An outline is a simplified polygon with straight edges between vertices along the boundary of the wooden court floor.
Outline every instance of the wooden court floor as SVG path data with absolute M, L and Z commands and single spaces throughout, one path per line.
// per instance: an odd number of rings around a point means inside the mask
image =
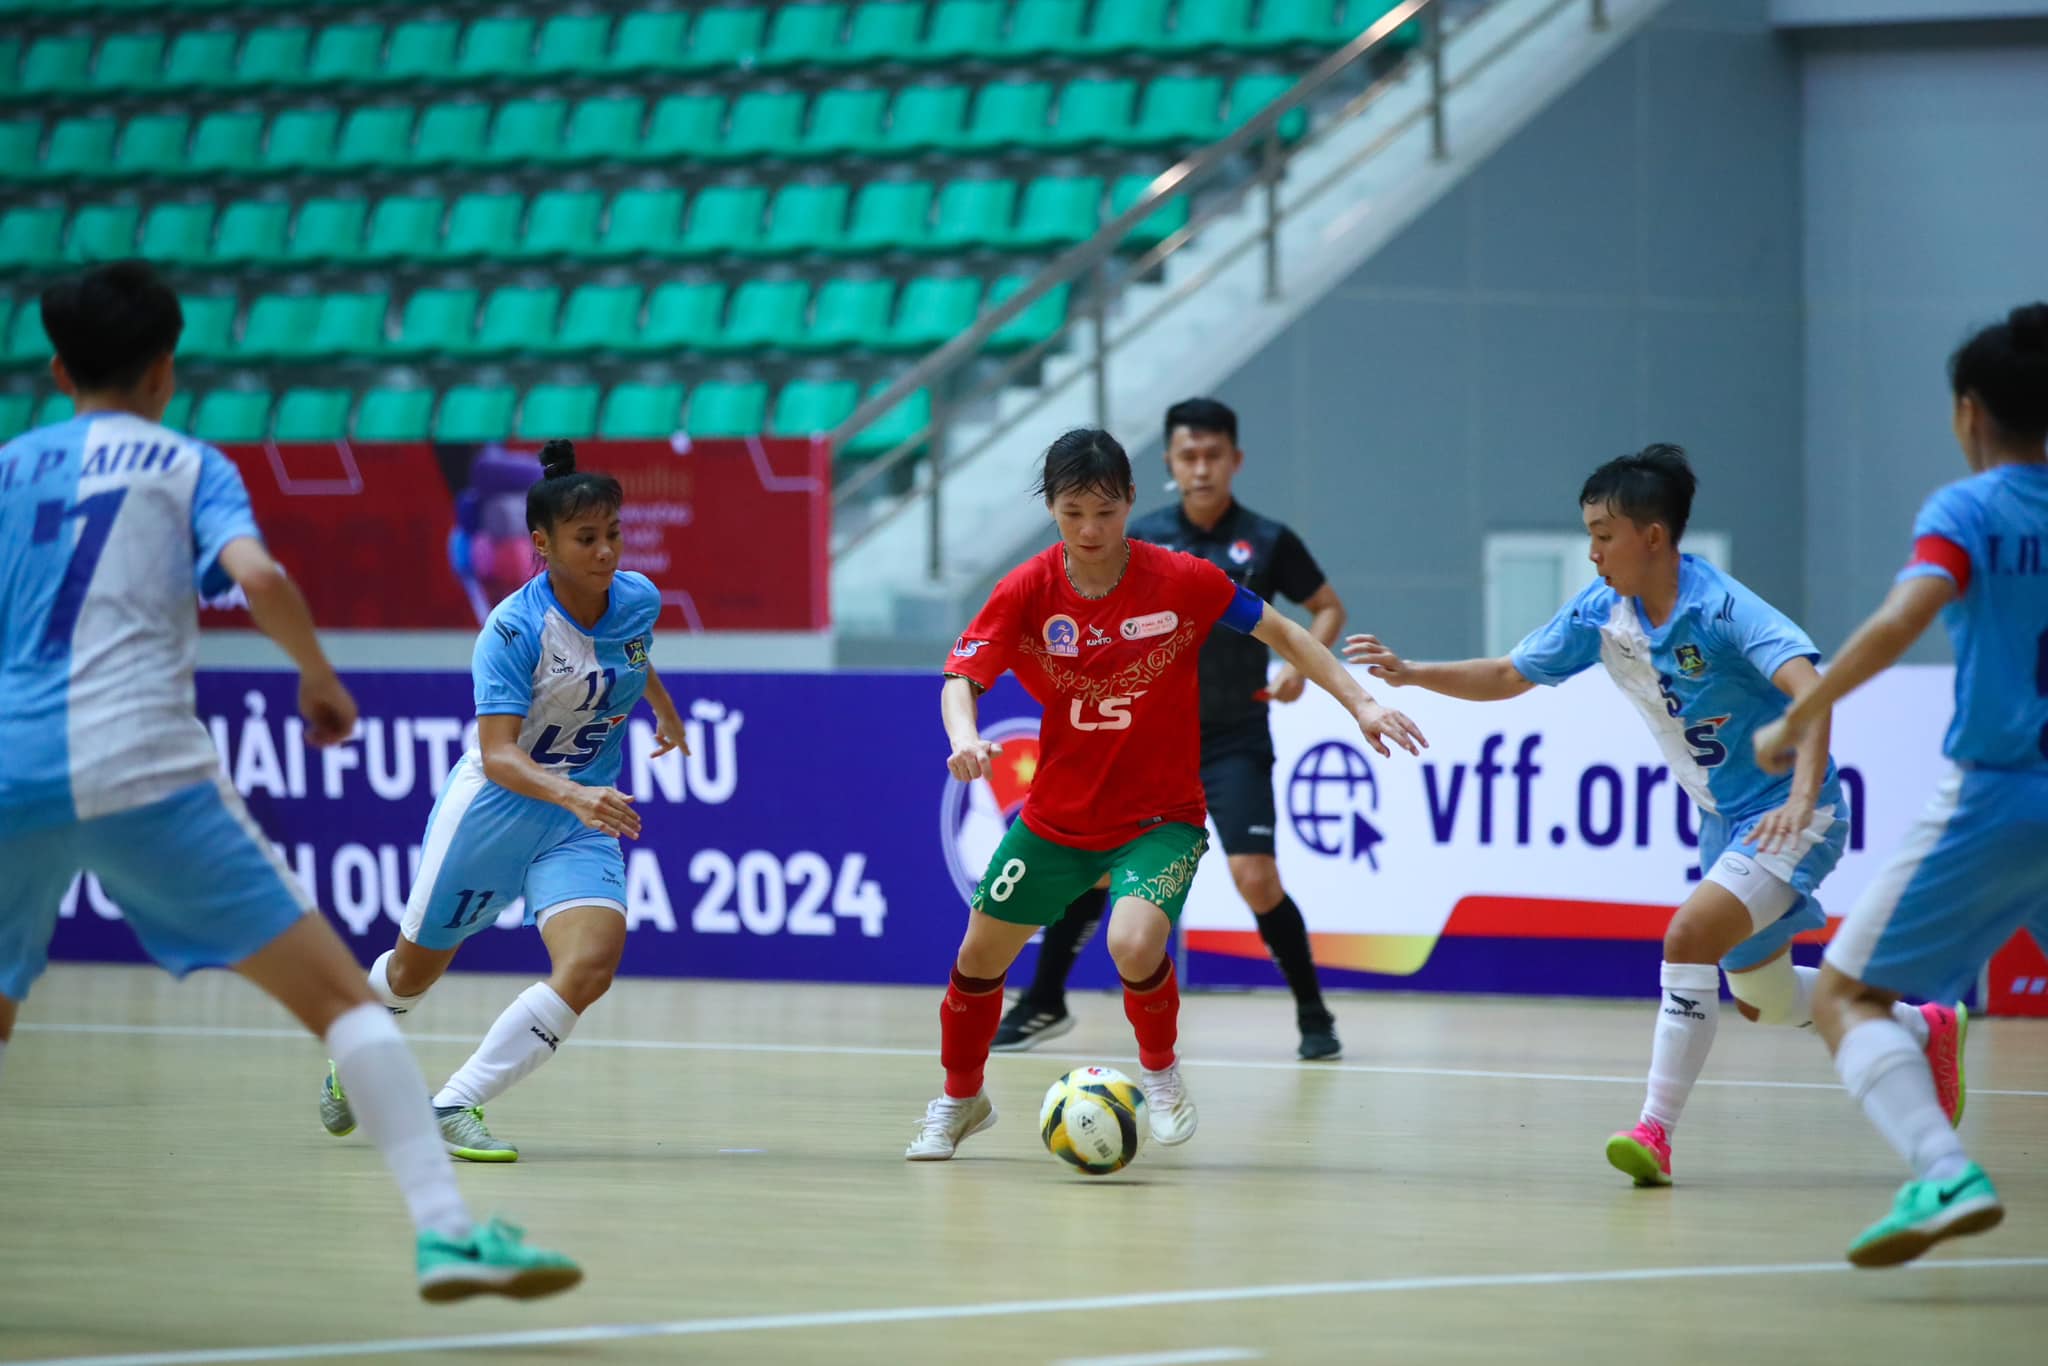
M 491 1110 L 492 1126 L 524 1148 L 518 1165 L 461 1169 L 466 1195 L 584 1260 L 590 1279 L 574 1294 L 530 1306 L 483 1301 L 431 1310 L 412 1298 L 409 1232 L 372 1148 L 324 1134 L 314 1113 L 322 1053 L 241 982 L 213 973 L 180 985 L 141 969 L 53 969 L 25 1010 L 0 1087 L 0 1360 L 180 1364 L 263 1361 L 720 1362 L 1443 1362 L 2040 1362 L 2048 1336 L 2048 1023 L 1983 1021 L 1970 1038 L 1967 1137 L 2009 1201 L 2006 1225 L 1900 1272 L 1854 1272 L 1839 1260 L 1845 1241 L 1887 1204 L 1901 1172 L 1843 1095 L 1811 1033 L 1762 1030 L 1725 1015 L 1715 1057 L 1678 1138 L 1676 1189 L 1638 1192 L 1603 1164 L 1602 1140 L 1635 1117 L 1652 1007 L 1385 996 L 1337 1000 L 1347 1059 L 1336 1067 L 1293 1064 L 1290 1007 L 1276 996 L 1191 996 L 1184 1015 L 1186 1070 L 1203 1125 L 1186 1148 L 1149 1150 L 1123 1175 L 1095 1182 L 1066 1172 L 1039 1148 L 1034 1121 L 1042 1089 L 1068 1065 L 1128 1059 L 1132 1045 L 1115 1000 L 1077 995 L 1082 1026 L 1041 1054 L 993 1060 L 989 1081 L 1003 1121 L 949 1164 L 906 1164 L 900 1152 L 935 1085 L 935 991 L 624 982 L 548 1066 Z M 454 973 L 405 1024 L 433 1081 L 446 1075 L 521 982 Z

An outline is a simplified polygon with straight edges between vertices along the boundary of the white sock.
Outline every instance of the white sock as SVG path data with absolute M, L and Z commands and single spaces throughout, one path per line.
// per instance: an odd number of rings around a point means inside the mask
M 1796 1003 L 1791 1022 L 1797 1027 L 1804 1028 L 1811 1025 L 1813 1019 L 1812 1006 L 1814 991 L 1820 975 L 1819 969 L 1794 965 L 1793 971 L 1796 987 Z
M 1931 1026 L 1918 1007 L 1899 1001 L 1891 1006 L 1891 1018 L 1912 1037 L 1918 1047 L 1924 1051 L 1930 1039 Z
M 1657 1122 L 1669 1131 L 1675 1128 L 1711 1048 L 1717 1030 L 1719 1011 L 1719 969 L 1711 964 L 1665 963 L 1660 969 L 1660 998 L 1643 1119 Z
M 411 996 L 401 996 L 393 990 L 388 977 L 388 964 L 396 950 L 387 950 L 375 960 L 368 971 L 367 980 L 372 991 L 393 1014 L 404 1014 L 415 1008 L 424 996 L 424 992 Z
M 424 1078 L 387 1009 L 367 1003 L 344 1013 L 333 1022 L 324 1040 L 356 1118 L 387 1164 L 406 1202 L 415 1228 L 454 1238 L 467 1237 L 473 1222 L 460 1194 L 445 1145 L 431 1110 L 420 1102 L 425 1090 Z
M 547 983 L 534 983 L 500 1014 L 473 1055 L 455 1072 L 433 1101 L 436 1108 L 482 1106 L 496 1098 L 550 1057 L 571 1032 L 578 1016 Z
M 1887 1142 L 1908 1162 L 1919 1180 L 1947 1181 L 1962 1173 L 1970 1160 L 1940 1106 L 1933 1079 L 1920 1047 L 1894 1020 L 1868 1020 L 1852 1029 L 1842 1040 L 1834 1061 L 1843 1083 Z

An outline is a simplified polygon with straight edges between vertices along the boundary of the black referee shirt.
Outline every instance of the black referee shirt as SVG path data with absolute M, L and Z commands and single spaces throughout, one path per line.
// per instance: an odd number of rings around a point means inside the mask
M 1234 501 L 1214 527 L 1204 531 L 1189 520 L 1178 502 L 1132 520 L 1128 536 L 1206 559 L 1268 603 L 1279 593 L 1299 604 L 1322 589 L 1327 579 L 1298 536 L 1283 524 L 1262 516 Z M 1229 630 L 1213 630 L 1199 656 L 1200 720 L 1204 731 L 1252 725 L 1265 728 L 1267 706 L 1253 697 L 1266 686 L 1269 652 L 1263 642 Z

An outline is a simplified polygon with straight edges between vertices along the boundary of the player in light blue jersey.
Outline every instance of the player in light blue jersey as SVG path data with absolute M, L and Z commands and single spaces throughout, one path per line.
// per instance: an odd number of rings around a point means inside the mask
M 543 477 L 527 493 L 527 525 L 546 568 L 495 607 L 478 637 L 473 659 L 478 744 L 456 763 L 428 821 L 418 873 L 394 949 L 376 959 L 368 985 L 394 1013 L 409 1012 L 446 970 L 460 945 L 524 898 L 524 923 L 537 926 L 551 956 L 552 976 L 525 989 L 492 1025 L 477 1050 L 433 1097 L 447 1151 L 471 1161 L 515 1161 L 519 1152 L 485 1128 L 482 1108 L 557 1052 L 580 1016 L 607 992 L 627 940 L 624 863 L 619 837 L 639 835 L 640 822 L 630 797 L 617 789 L 627 719 L 644 694 L 657 720 L 656 756 L 683 748 L 684 727 L 648 658 L 661 595 L 644 575 L 619 570 L 622 488 L 609 476 L 577 471 L 572 443 L 551 440 L 541 454 Z M 348 1096 L 331 1068 L 321 1095 L 322 1122 L 337 1137 L 355 1127 Z
M 1670 1184 L 1672 1133 L 1700 1074 L 1717 1030 L 1721 973 L 1744 1016 L 1770 1025 L 1807 1025 L 1817 970 L 1793 966 L 1789 954 L 1795 935 L 1826 924 L 1815 891 L 1845 850 L 1848 820 L 1823 724 L 1800 745 L 1790 778 L 1764 772 L 1750 756 L 1750 736 L 1782 713 L 1793 693 L 1817 680 L 1816 649 L 1797 625 L 1732 577 L 1679 549 L 1697 485 L 1682 449 L 1660 443 L 1602 465 L 1586 480 L 1579 497 L 1593 564 L 1601 576 L 1504 658 L 1428 664 L 1405 661 L 1371 635 L 1350 637 L 1346 656 L 1396 685 L 1412 684 L 1471 701 L 1517 697 L 1536 684 L 1556 685 L 1599 662 L 1647 721 L 1672 774 L 1701 814 L 1700 883 L 1679 907 L 1667 928 L 1646 1100 L 1637 1125 L 1608 1139 L 1607 1161 L 1645 1187 Z M 1898 1005 L 1899 1023 L 1926 1044 L 1958 1027 L 1951 1012 Z
M 1939 1059 L 1932 1079 L 1917 1049 L 1892 1023 L 1901 994 L 1956 999 L 1998 948 L 2023 926 L 2048 947 L 2048 656 L 2048 303 L 2033 303 L 1971 337 L 1950 359 L 1954 432 L 1973 476 L 1934 492 L 1915 519 L 1913 553 L 1881 607 L 1851 636 L 1825 675 L 1803 687 L 1783 719 L 1755 736 L 1756 753 L 1771 768 L 1825 724 L 1831 705 L 1895 663 L 1940 615 L 1956 656 L 1955 712 L 1943 749 L 1954 765 L 1888 867 L 1849 914 L 1826 953 L 1813 1011 L 1845 1086 L 1913 1171 L 1890 1212 L 1852 1243 L 1847 1258 L 1861 1267 L 1907 1262 L 1944 1238 L 1988 1230 L 2004 1217 L 1997 1191 L 1943 1118 L 1947 1091 L 1940 1063 L 1960 1077 L 1960 1059 Z
M 43 970 L 61 899 L 81 872 L 97 876 L 153 959 L 179 976 L 199 967 L 232 967 L 277 999 L 327 1045 L 405 1199 L 416 1227 L 419 1292 L 434 1301 L 490 1291 L 525 1298 L 569 1288 L 582 1274 L 566 1257 L 525 1246 L 510 1225 L 472 1222 L 425 1102 L 423 1077 L 391 1020 L 365 987 L 353 959 L 251 819 L 194 712 L 198 593 L 241 587 L 254 620 L 298 665 L 307 738 L 316 745 L 338 744 L 354 730 L 357 708 L 322 651 L 304 598 L 265 551 L 236 467 L 216 449 L 159 424 L 174 390 L 173 354 L 183 323 L 177 296 L 145 263 L 125 261 L 56 284 L 42 296 L 42 322 L 57 351 L 51 373 L 76 403 L 76 417 L 0 446 L 0 755 L 0 1053 L 4 1051 L 20 1002 Z

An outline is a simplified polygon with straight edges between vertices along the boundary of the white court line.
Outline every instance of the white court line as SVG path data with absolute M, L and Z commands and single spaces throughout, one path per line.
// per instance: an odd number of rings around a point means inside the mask
M 1069 1358 L 1056 1362 L 1053 1366 L 1196 1366 L 1201 1363 L 1235 1362 L 1261 1359 L 1265 1353 L 1241 1348 L 1212 1348 L 1128 1355 Z
M 10 1366 L 214 1366 L 218 1363 L 276 1362 L 428 1352 L 526 1348 L 664 1338 L 789 1331 L 1317 1297 L 1589 1285 L 1606 1283 L 1838 1274 L 1856 1270 L 1844 1261 L 1810 1263 L 1688 1266 L 1589 1271 L 1446 1276 L 1228 1287 L 1076 1298 L 744 1316 L 415 1338 L 36 1359 L 16 1362 Z M 2048 1256 L 1940 1260 L 1914 1263 L 1909 1270 L 1938 1271 L 2048 1268 Z
M 1208 1059 L 1189 1059 L 1196 1072 L 1211 1069 L 1268 1070 L 1310 1073 L 1334 1072 L 1360 1074 L 1643 1086 L 1643 1075 L 1580 1074 L 1315 1062 Z M 936 1058 L 937 1047 L 917 1048 L 741 1042 L 588 1038 L 578 1034 L 578 1051 L 588 1048 L 690 1052 Z M 21 1023 L 17 1031 L 53 1033 L 303 1040 L 309 1036 L 296 1029 L 83 1023 Z M 1695 1084 L 1707 1087 L 1839 1091 L 1841 1083 L 1704 1078 Z M 1131 1056 L 1032 1051 L 991 1054 L 991 1063 L 1020 1058 L 1086 1063 L 1137 1063 Z M 480 1036 L 406 1031 L 412 1042 L 474 1044 Z M 1970 1095 L 2048 1099 L 2048 1090 L 1970 1088 Z

